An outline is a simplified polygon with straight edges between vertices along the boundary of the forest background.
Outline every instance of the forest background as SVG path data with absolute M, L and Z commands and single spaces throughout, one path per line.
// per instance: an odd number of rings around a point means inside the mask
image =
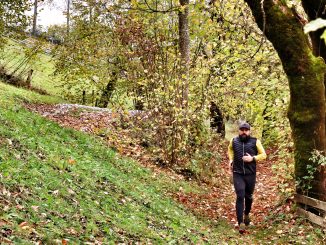
M 115 1 L 93 0 L 63 1 L 66 24 L 43 27 L 37 25 L 37 15 L 43 5 L 52 5 L 53 1 L 2 1 L 0 8 L 2 15 L 0 26 L 2 35 L 1 74 L 9 83 L 28 88 L 41 93 L 58 96 L 69 102 L 109 109 L 113 120 L 112 124 L 117 131 L 113 133 L 111 127 L 94 127 L 90 130 L 102 138 L 107 138 L 116 151 L 132 155 L 137 159 L 146 159 L 156 166 L 171 169 L 178 173 L 212 186 L 222 184 L 215 174 L 224 162 L 227 142 L 235 133 L 236 124 L 246 120 L 252 125 L 254 135 L 261 139 L 275 163 L 274 167 L 281 203 L 291 199 L 296 192 L 325 201 L 325 159 L 323 155 L 325 148 L 325 106 L 324 61 L 318 57 L 323 57 L 325 43 L 320 37 L 323 32 L 323 24 L 313 22 L 309 35 L 304 33 L 303 27 L 308 21 L 324 16 L 322 0 L 317 7 L 304 1 L 197 1 L 182 0 L 178 1 Z M 44 65 L 44 52 L 48 63 L 40 70 L 40 59 Z M 25 13 L 29 9 L 34 11 L 31 17 Z

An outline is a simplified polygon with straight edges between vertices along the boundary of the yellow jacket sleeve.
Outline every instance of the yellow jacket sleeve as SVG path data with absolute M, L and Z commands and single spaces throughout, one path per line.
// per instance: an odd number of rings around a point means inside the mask
M 258 154 L 255 156 L 254 157 L 256 161 L 260 161 L 266 159 L 267 156 L 265 151 L 262 145 L 260 140 L 257 139 L 256 143 L 257 151 L 258 149 Z
M 230 161 L 233 161 L 234 157 L 233 144 L 233 139 L 231 139 L 231 140 L 228 147 L 228 156 Z

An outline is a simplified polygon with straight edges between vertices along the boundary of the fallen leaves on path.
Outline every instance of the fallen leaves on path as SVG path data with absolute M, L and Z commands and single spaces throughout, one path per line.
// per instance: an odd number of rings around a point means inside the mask
M 175 195 L 177 200 L 196 212 L 196 213 L 203 214 L 213 219 L 217 219 L 224 218 L 230 221 L 234 224 L 236 223 L 235 206 L 235 201 L 236 197 L 233 186 L 229 181 L 229 175 L 227 171 L 227 162 L 224 161 L 219 170 L 219 178 L 224 180 L 220 186 L 207 187 L 207 193 L 205 194 L 186 193 L 180 192 Z M 262 222 L 264 218 L 270 214 L 278 202 L 278 198 L 276 186 L 277 186 L 276 179 L 272 177 L 271 162 L 266 161 L 259 164 L 257 174 L 257 181 L 254 196 L 254 201 L 251 214 L 252 218 L 252 223 L 256 224 Z

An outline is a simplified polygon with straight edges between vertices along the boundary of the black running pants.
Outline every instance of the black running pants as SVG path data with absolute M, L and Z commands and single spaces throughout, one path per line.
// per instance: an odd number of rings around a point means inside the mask
M 233 178 L 234 186 L 237 198 L 236 199 L 236 212 L 238 224 L 243 223 L 243 214 L 244 212 L 247 216 L 250 212 L 253 200 L 253 194 L 256 180 L 256 176 L 255 174 L 249 175 L 244 175 L 237 173 L 233 172 Z

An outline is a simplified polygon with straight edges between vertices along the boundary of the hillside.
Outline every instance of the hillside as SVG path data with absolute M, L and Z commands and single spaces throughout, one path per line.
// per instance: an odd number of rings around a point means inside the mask
M 188 1 L 114 1 L 66 0 L 35 1 L 1 0 L 0 6 L 0 244 L 251 244 L 326 244 L 326 102 L 325 77 L 326 58 L 325 17 L 326 1 L 276 1 L 268 0 Z M 65 23 L 56 25 L 57 13 L 66 17 Z M 44 17 L 41 12 L 48 8 L 52 9 Z
M 58 125 L 28 111 L 19 104 L 20 100 L 51 101 L 48 97 L 37 96 L 1 83 L 0 99 L 1 103 L 1 127 L 0 131 L 1 163 L 1 232 L 3 241 L 21 243 L 42 241 L 47 244 L 65 239 L 73 242 L 142 241 L 180 241 L 196 243 L 208 239 L 212 241 L 220 240 L 217 229 L 212 227 L 210 222 L 197 220 L 194 216 L 168 197 L 168 193 L 179 188 L 190 189 L 190 185 L 184 182 L 174 183 L 168 176 L 154 176 L 152 172 L 139 166 L 137 163 L 119 156 L 113 151 L 107 148 L 102 142 L 95 138 L 76 131 L 62 128 Z
M 24 108 L 21 102 L 40 103 L 60 103 L 58 99 L 40 95 L 0 83 L 0 158 L 1 184 L 0 201 L 1 209 L 0 224 L 2 242 L 19 244 L 46 243 L 88 243 L 96 244 L 112 242 L 171 243 L 238 243 L 239 235 L 227 219 L 220 217 L 212 218 L 195 211 L 190 207 L 183 206 L 172 197 L 181 190 L 186 194 L 204 196 L 208 191 L 207 187 L 196 184 L 162 171 L 158 173 L 142 166 L 133 160 L 120 156 L 106 146 L 103 141 L 90 135 L 62 127 Z M 298 219 L 290 230 L 280 231 L 281 222 L 275 224 L 269 231 L 259 228 L 251 234 L 240 238 L 242 242 L 260 244 L 262 238 L 266 237 L 266 244 L 271 237 L 277 243 L 293 241 L 322 242 L 322 231 L 305 225 Z M 297 237 L 297 232 L 301 232 L 301 236 Z
M 43 96 L 33 92 L 0 83 L 0 168 L 1 174 L 0 203 L 2 210 L 0 219 L 1 241 L 18 244 L 41 242 L 46 244 L 77 243 L 139 242 L 144 243 L 235 243 L 260 244 L 273 240 L 277 243 L 292 242 L 304 242 L 313 243 L 322 241 L 323 230 L 314 229 L 309 224 L 293 215 L 294 210 L 291 203 L 279 204 L 276 191 L 277 179 L 271 178 L 273 162 L 265 163 L 261 169 L 258 177 L 257 196 L 253 212 L 255 224 L 246 236 L 240 238 L 235 228 L 234 193 L 225 175 L 226 171 L 224 162 L 220 163 L 221 171 L 216 171 L 216 182 L 214 186 L 185 180 L 183 176 L 155 166 L 132 137 L 128 130 L 115 130 L 116 119 L 109 113 L 81 109 L 71 110 L 58 105 L 66 102 L 55 96 L 61 93 L 53 85 L 54 81 L 50 76 L 52 65 L 49 56 L 41 54 L 34 66 L 35 74 L 32 85 L 46 90 L 51 96 Z M 13 42 L 9 42 L 8 55 L 17 57 L 15 63 L 24 56 L 20 53 L 21 47 Z

